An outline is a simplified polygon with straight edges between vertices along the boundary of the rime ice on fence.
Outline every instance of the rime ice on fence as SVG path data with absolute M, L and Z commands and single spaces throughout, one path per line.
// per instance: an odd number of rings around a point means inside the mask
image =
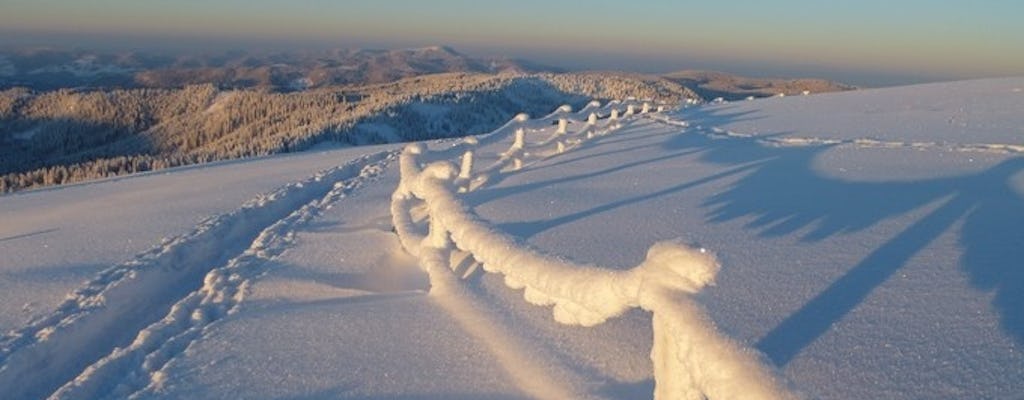
M 469 136 L 463 142 L 468 146 L 467 150 L 462 154 L 459 178 L 469 180 L 473 164 L 473 157 L 474 155 L 473 148 L 480 143 L 475 137 Z
M 558 114 L 558 127 L 554 135 L 563 135 L 567 133 L 568 126 L 569 120 L 569 115 L 572 111 L 572 107 L 568 105 L 562 105 L 554 114 Z
M 463 144 L 465 148 L 460 160 L 461 162 L 458 176 L 456 180 L 456 185 L 460 192 L 465 192 L 470 190 L 471 170 L 472 172 L 474 161 L 474 149 L 479 143 L 478 138 L 470 136 L 463 140 Z
M 455 188 L 472 173 L 471 161 L 467 164 L 465 155 L 460 169 L 446 160 L 421 167 L 418 159 L 426 149 L 417 143 L 406 148 L 400 159 L 400 183 L 392 197 L 392 218 L 400 241 L 410 254 L 419 257 L 430 275 L 452 273 L 436 266 L 447 265 L 448 253 L 459 250 L 469 253 L 488 272 L 502 274 L 507 287 L 524 290 L 524 299 L 533 304 L 553 307 L 554 320 L 567 325 L 594 326 L 636 307 L 652 312 L 654 343 L 651 354 L 655 377 L 655 398 L 660 399 L 783 399 L 796 398 L 757 354 L 717 331 L 714 324 L 692 296 L 713 282 L 720 267 L 715 255 L 705 249 L 674 241 L 657 242 L 650 248 L 644 261 L 635 267 L 624 271 L 574 263 L 534 251 L 517 243 L 514 238 L 496 230 L 472 212 L 460 199 Z M 411 208 L 423 203 L 428 211 L 428 234 L 422 235 L 412 217 Z M 506 155 L 526 147 L 524 120 L 519 120 L 521 125 L 515 132 L 515 141 Z M 613 108 L 612 116 L 618 118 L 617 110 Z

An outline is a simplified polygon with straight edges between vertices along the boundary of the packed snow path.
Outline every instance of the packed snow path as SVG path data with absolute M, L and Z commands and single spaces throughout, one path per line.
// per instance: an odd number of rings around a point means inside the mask
M 68 384 L 71 391 L 84 391 L 80 398 L 91 398 L 124 391 L 123 384 L 112 385 L 124 376 L 144 378 L 162 365 L 162 359 L 181 351 L 201 329 L 235 307 L 253 278 L 259 275 L 259 264 L 283 250 L 290 226 L 313 217 L 316 207 L 342 195 L 351 184 L 343 181 L 356 177 L 366 181 L 374 175 L 373 164 L 388 158 L 383 153 L 363 158 L 260 197 L 233 212 L 209 219 L 187 235 L 168 241 L 161 246 L 130 261 L 105 271 L 69 296 L 54 312 L 4 337 L 0 345 L 0 387 L 7 388 L 6 393 L 15 398 L 40 398 L 81 372 L 80 377 Z M 115 348 L 133 336 L 136 340 L 126 348 Z M 171 312 L 160 322 L 155 321 L 168 307 Z
M 756 101 L 699 107 L 626 123 L 612 135 L 597 136 L 560 155 L 523 160 L 514 173 L 495 173 L 458 196 L 483 222 L 533 249 L 576 263 L 626 270 L 643 261 L 651 243 L 680 236 L 714 250 L 722 264 L 716 283 L 695 296 L 722 333 L 762 352 L 808 398 L 1015 398 L 1024 391 L 1021 252 L 1024 198 L 1024 165 L 1015 149 L 1024 135 L 1022 79 L 1004 79 Z M 79 258 L 120 260 L 119 271 L 193 235 L 156 200 L 173 194 L 173 204 L 233 204 L 218 210 L 178 207 L 181 215 L 238 215 L 239 200 L 317 171 L 381 149 L 348 150 L 196 168 L 0 197 L 0 272 L 5 273 L 1 321 L 11 327 L 0 372 L 25 371 L 29 361 L 49 370 L 44 391 L 37 376 L 0 386 L 4 398 L 44 397 L 59 389 L 58 398 L 327 398 L 506 399 L 565 395 L 582 398 L 645 398 L 654 393 L 650 315 L 634 310 L 590 328 L 562 326 L 548 309 L 530 305 L 498 275 L 481 273 L 478 266 L 455 255 L 462 300 L 448 304 L 431 293 L 431 280 L 404 251 L 392 229 L 389 201 L 400 177 L 396 153 L 386 153 L 365 175 L 362 160 L 311 192 L 295 188 L 278 210 L 244 229 L 240 240 L 175 294 L 131 293 L 144 306 L 163 304 L 137 326 L 108 332 L 127 337 L 113 348 L 47 319 L 77 308 L 57 307 L 72 278 L 103 269 L 74 263 Z M 44 339 L 83 338 L 52 353 L 63 359 L 96 359 L 79 366 L 19 355 Z M 71 207 L 75 198 L 143 199 L 147 205 L 122 203 L 118 213 L 92 213 Z M 486 173 L 510 144 L 479 137 L 473 171 Z M 135 258 L 124 237 L 157 245 L 160 236 L 173 236 L 153 251 Z M 457 163 L 465 148 L 442 142 L 428 148 Z M 526 134 L 529 141 L 550 139 L 558 127 L 551 125 Z M 75 292 L 81 294 L 113 275 L 99 274 Z M 225 191 L 216 189 L 241 175 L 269 180 L 247 179 Z M 103 302 L 84 303 L 84 314 L 102 313 Z M 77 227 L 94 227 L 105 236 L 92 238 Z M 815 125 L 832 119 L 845 122 L 827 130 Z M 464 315 L 485 316 L 487 325 L 475 323 Z M 18 323 L 22 307 L 33 322 Z M 209 180 L 184 178 L 199 173 Z

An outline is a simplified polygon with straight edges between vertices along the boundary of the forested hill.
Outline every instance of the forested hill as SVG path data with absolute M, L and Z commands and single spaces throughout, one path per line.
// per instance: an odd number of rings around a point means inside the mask
M 562 104 L 580 106 L 590 99 L 611 99 L 635 96 L 673 103 L 699 98 L 694 92 L 669 80 L 629 74 L 499 74 L 449 73 L 408 78 L 385 84 L 343 86 L 292 92 L 252 89 L 222 90 L 210 84 L 186 86 L 180 89 L 55 90 L 39 91 L 17 88 L 0 92 L 0 192 L 86 180 L 198 163 L 304 150 L 325 142 L 353 145 L 449 137 L 489 131 L 518 113 L 543 114 Z

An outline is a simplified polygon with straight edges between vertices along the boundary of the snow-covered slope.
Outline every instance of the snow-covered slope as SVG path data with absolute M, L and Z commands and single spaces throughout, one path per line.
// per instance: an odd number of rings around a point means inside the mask
M 516 120 L 474 144 L 432 143 L 419 161 L 457 160 L 468 147 L 475 150 L 470 179 L 456 179 L 452 195 L 490 232 L 549 260 L 543 263 L 622 271 L 644 264 L 653 243 L 696 243 L 714 253 L 721 267 L 712 285 L 672 303 L 714 320 L 714 327 L 697 318 L 684 327 L 763 354 L 754 367 L 780 377 L 782 385 L 807 398 L 1014 398 L 1024 391 L 1024 272 L 1019 266 L 1024 238 L 1023 78 L 948 83 L 811 96 L 775 98 L 629 116 L 620 103 L 621 122 L 601 120 L 590 128 L 584 114 L 573 114 L 565 135 L 557 135 L 554 119 L 527 121 L 521 148 L 514 146 Z M 0 197 L 0 328 L 11 331 L 0 339 L 0 392 L 12 398 L 280 398 L 650 398 L 655 387 L 698 388 L 712 398 L 731 398 L 735 386 L 763 386 L 762 378 L 717 391 L 701 378 L 721 376 L 700 358 L 706 348 L 673 349 L 687 368 L 655 378 L 651 355 L 653 331 L 651 314 L 636 308 L 591 327 L 569 326 L 580 310 L 535 306 L 546 299 L 507 287 L 524 284 L 487 272 L 459 250 L 450 253 L 454 274 L 412 258 L 395 232 L 418 235 L 441 209 L 411 207 L 410 226 L 393 226 L 392 197 L 401 179 L 398 147 L 347 149 L 193 168 Z M 454 230 L 451 239 L 464 251 L 492 239 Z M 601 291 L 567 289 L 564 295 L 583 300 Z M 450 230 L 464 223 L 442 217 Z

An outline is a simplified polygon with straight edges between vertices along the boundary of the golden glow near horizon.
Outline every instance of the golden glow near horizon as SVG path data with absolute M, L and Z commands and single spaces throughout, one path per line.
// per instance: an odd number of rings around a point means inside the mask
M 644 58 L 679 59 L 679 68 L 686 67 L 686 60 L 712 60 L 724 65 L 731 63 L 828 67 L 962 77 L 1008 75 L 1024 75 L 1024 27 L 1015 19 L 1024 14 L 1024 2 L 1013 1 L 935 2 L 915 0 L 888 2 L 871 0 L 825 4 L 821 2 L 789 0 L 770 2 L 738 1 L 727 4 L 686 4 L 665 0 L 631 3 L 596 1 L 551 5 L 539 0 L 525 0 L 502 4 L 458 0 L 349 2 L 324 0 L 295 2 L 223 0 L 214 2 L 184 1 L 135 2 L 126 0 L 101 0 L 86 2 L 63 0 L 0 0 L 0 29 L 31 33 L 123 34 L 144 37 L 201 37 L 260 40 L 264 39 L 390 43 L 397 45 L 447 44 L 474 48 L 555 53 L 565 49 L 567 56 L 590 53 L 593 58 L 634 58 L 633 64 L 642 65 Z

